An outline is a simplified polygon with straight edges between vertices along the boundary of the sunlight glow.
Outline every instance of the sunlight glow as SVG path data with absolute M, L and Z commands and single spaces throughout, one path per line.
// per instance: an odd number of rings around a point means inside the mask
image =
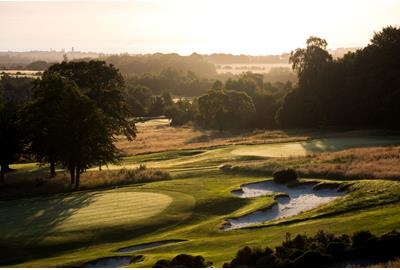
M 289 51 L 297 47 L 303 46 L 306 38 L 312 34 L 328 39 L 329 48 L 361 46 L 366 45 L 374 32 L 386 25 L 400 25 L 400 1 L 390 0 L 365 1 L 359 0 L 344 1 L 336 0 L 325 1 L 309 0 L 298 1 L 290 0 L 271 1 L 251 0 L 167 0 L 142 0 L 141 1 L 107 2 L 0 2 L 0 50 L 22 50 L 60 48 L 70 49 L 73 45 L 78 50 L 89 51 L 142 53 L 157 52 L 176 52 L 182 54 L 224 52 L 254 54 L 276 54 Z

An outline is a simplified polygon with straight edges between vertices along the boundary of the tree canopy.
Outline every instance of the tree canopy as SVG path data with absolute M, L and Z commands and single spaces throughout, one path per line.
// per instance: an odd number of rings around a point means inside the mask
M 29 141 L 31 142 L 31 150 L 36 156 L 38 160 L 53 163 L 53 169 L 56 162 L 69 170 L 71 175 L 71 185 L 76 181 L 76 188 L 79 188 L 79 177 L 81 172 L 94 165 L 105 164 L 114 162 L 118 160 L 118 152 L 114 145 L 114 139 L 112 130 L 108 126 L 108 120 L 104 112 L 97 107 L 96 103 L 87 96 L 81 92 L 75 82 L 62 77 L 57 73 L 46 73 L 43 77 L 35 82 L 33 102 L 25 108 L 25 125 L 30 131 Z
M 226 127 L 241 128 L 250 119 L 255 110 L 254 105 L 252 100 L 245 92 L 232 90 L 210 90 L 209 92 L 198 98 L 198 106 L 202 124 L 207 127 L 212 127 L 217 128 L 222 132 Z
M 298 49 L 292 55 L 293 67 L 298 70 L 299 80 L 299 86 L 287 95 L 277 115 L 277 119 L 282 127 L 292 128 L 297 127 L 319 127 L 354 128 L 398 128 L 397 121 L 400 115 L 400 28 L 389 26 L 374 34 L 370 44 L 363 49 L 353 53 L 349 53 L 342 58 L 332 60 L 328 53 L 324 49 L 327 43 L 320 39 L 313 38 L 314 42 L 308 44 L 307 49 Z
M 123 90 L 125 86 L 124 80 L 121 74 L 113 65 L 109 65 L 102 61 L 92 61 L 77 61 L 63 62 L 50 66 L 43 74 L 53 73 L 57 73 L 65 78 L 75 82 L 82 92 L 90 98 L 105 114 L 108 119 L 108 126 L 115 134 L 123 134 L 129 139 L 135 138 L 135 126 L 133 120 L 130 119 L 130 113 L 123 96 Z

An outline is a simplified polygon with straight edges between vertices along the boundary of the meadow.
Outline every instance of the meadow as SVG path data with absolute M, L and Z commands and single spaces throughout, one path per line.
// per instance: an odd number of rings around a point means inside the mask
M 339 234 L 367 230 L 379 235 L 394 229 L 400 229 L 400 185 L 396 174 L 383 174 L 376 168 L 367 169 L 367 164 L 390 162 L 392 167 L 399 159 L 399 137 L 371 134 L 367 132 L 337 133 L 264 131 L 217 134 L 208 131 L 169 127 L 164 120 L 153 120 L 138 126 L 138 141 L 127 142 L 121 139 L 118 146 L 127 154 L 118 165 L 111 165 L 99 172 L 95 167 L 82 175 L 82 187 L 80 191 L 48 189 L 46 195 L 3 199 L 0 203 L 1 231 L 0 240 L 1 264 L 16 267 L 48 267 L 79 266 L 99 258 L 122 255 L 143 255 L 143 259 L 131 263 L 129 267 L 151 267 L 158 259 L 170 259 L 181 253 L 203 256 L 207 260 L 220 267 L 234 257 L 237 250 L 245 246 L 275 246 L 281 243 L 287 232 L 294 235 L 301 233 L 313 234 L 320 230 Z M 266 222 L 235 230 L 222 230 L 226 220 L 268 208 L 274 203 L 274 196 L 243 198 L 231 194 L 245 184 L 271 180 L 272 171 L 280 166 L 297 168 L 301 176 L 300 182 L 312 183 L 314 188 L 333 187 L 345 191 L 345 195 L 331 202 L 293 216 Z M 32 163 L 11 165 L 15 170 L 6 180 L 32 181 L 43 178 L 45 187 L 60 179 L 44 179 L 48 168 Z M 138 168 L 142 164 L 146 164 L 146 170 L 160 170 L 170 175 L 144 182 L 124 182 L 125 174 L 118 178 L 118 173 Z M 187 240 L 123 253 L 117 251 L 125 247 L 167 240 Z M 305 173 L 313 168 L 330 171 L 335 169 L 333 164 L 350 167 L 338 167 L 338 177 L 318 177 Z M 348 169 L 367 171 L 369 175 L 347 174 Z M 109 185 L 103 185 L 108 178 L 116 180 Z M 58 178 L 64 177 L 60 170 Z M 207 139 L 199 142 L 198 137 Z

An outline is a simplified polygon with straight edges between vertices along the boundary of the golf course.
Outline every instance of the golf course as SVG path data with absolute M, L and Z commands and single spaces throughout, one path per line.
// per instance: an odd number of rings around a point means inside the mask
M 297 141 L 262 144 L 225 144 L 193 149 L 177 149 L 123 157 L 120 163 L 103 168 L 102 172 L 134 169 L 140 166 L 165 170 L 171 174 L 171 179 L 111 186 L 91 189 L 10 199 L 0 201 L 2 265 L 16 267 L 47 267 L 90 266 L 106 257 L 105 266 L 151 267 L 159 259 L 170 259 L 180 254 L 200 255 L 218 267 L 231 260 L 239 249 L 245 246 L 275 246 L 281 243 L 286 233 L 295 234 L 306 233 L 311 235 L 321 230 L 333 233 L 351 233 L 361 230 L 368 230 L 378 235 L 393 230 L 400 229 L 400 183 L 394 179 L 331 179 L 300 177 L 298 193 L 295 187 L 277 186 L 271 185 L 271 174 L 257 171 L 226 170 L 222 167 L 252 163 L 256 167 L 269 161 L 283 158 L 293 160 L 334 151 L 349 151 L 376 148 L 395 148 L 400 142 L 400 137 L 369 135 L 314 138 Z M 43 172 L 46 168 L 33 163 L 11 165 L 15 170 L 11 175 L 26 175 Z M 167 121 L 154 120 L 153 125 L 157 126 L 160 133 L 169 128 Z M 229 221 L 243 219 L 247 222 L 239 226 L 226 227 Z M 284 212 L 280 215 L 267 212 L 273 210 L 279 212 L 283 204 L 289 207 L 289 212 Z M 286 194 L 293 200 L 289 203 L 277 197 L 277 193 Z M 138 126 L 138 131 L 148 128 L 151 122 Z M 248 220 L 255 213 L 262 218 Z M 304 205 L 312 199 L 314 204 Z M 91 168 L 88 173 L 99 169 Z

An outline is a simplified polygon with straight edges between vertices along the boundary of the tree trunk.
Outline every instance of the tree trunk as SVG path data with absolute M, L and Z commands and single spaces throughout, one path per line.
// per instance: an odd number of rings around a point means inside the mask
M 75 189 L 77 190 L 79 189 L 80 181 L 80 170 L 78 166 L 76 169 L 76 174 L 75 185 Z
M 99 167 L 99 171 L 102 171 L 102 166 L 100 162 Z
M 71 167 L 70 169 L 70 173 L 71 187 L 75 182 L 75 167 Z
M 4 177 L 6 166 L 3 164 L 1 164 L 0 175 L 0 182 L 3 183 L 4 181 Z
M 55 163 L 56 162 L 52 161 L 50 163 L 50 174 L 51 178 L 55 177 L 56 175 L 55 167 Z

